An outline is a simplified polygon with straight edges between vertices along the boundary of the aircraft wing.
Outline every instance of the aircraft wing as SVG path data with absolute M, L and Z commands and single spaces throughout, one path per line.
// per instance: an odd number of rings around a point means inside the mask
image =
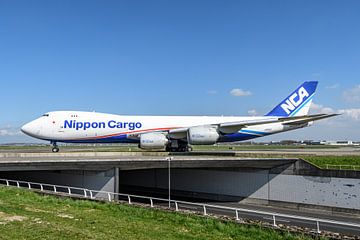
M 217 127 L 219 131 L 223 134 L 228 134 L 235 133 L 244 128 L 252 126 L 275 123 L 281 123 L 284 125 L 290 125 L 292 126 L 301 125 L 318 120 L 319 120 L 339 115 L 340 114 L 318 114 L 314 115 L 310 115 L 291 117 L 276 117 L 253 120 L 233 122 L 229 122 L 211 125 L 203 125 L 208 126 Z M 167 132 L 170 138 L 175 139 L 181 139 L 186 138 L 188 131 L 190 127 L 186 127 L 182 128 L 171 129 L 166 131 L 160 131 L 162 132 Z M 132 137 L 138 138 L 141 133 L 131 134 L 131 138 Z M 192 126 L 195 127 L 201 127 L 199 126 Z
M 279 118 L 273 117 L 275 118 L 267 118 L 260 120 L 256 120 L 233 122 L 229 122 L 218 124 L 218 129 L 221 133 L 226 134 L 234 133 L 239 131 L 240 129 L 245 128 L 249 126 L 260 125 L 264 124 L 275 123 L 279 122 Z
M 264 124 L 273 123 L 280 121 L 278 119 L 280 118 L 273 118 L 265 118 L 261 120 L 252 120 L 236 122 L 229 122 L 225 123 L 208 125 L 204 125 L 204 127 L 206 126 L 213 127 L 217 127 L 220 132 L 224 134 L 233 133 L 237 132 L 238 131 L 242 128 L 244 128 L 248 126 Z M 186 128 L 182 128 L 172 129 L 168 131 L 168 132 L 171 138 L 179 139 L 185 137 L 186 137 L 187 132 L 190 127 L 184 127 Z M 196 126 L 191 126 L 194 127 L 200 127 L 203 125 L 198 125 Z
M 253 121 L 232 122 L 219 124 L 219 131 L 225 134 L 234 133 L 246 127 L 251 126 L 266 124 L 273 123 L 281 123 L 284 125 L 301 125 L 310 122 L 335 116 L 340 115 L 338 114 L 318 114 L 314 115 L 310 115 L 291 117 L 281 117 L 277 118 Z

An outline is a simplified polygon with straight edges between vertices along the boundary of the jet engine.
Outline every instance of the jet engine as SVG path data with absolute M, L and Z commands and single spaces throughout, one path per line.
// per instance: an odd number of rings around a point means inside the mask
M 143 149 L 161 149 L 165 147 L 168 143 L 169 140 L 167 138 L 164 134 L 160 133 L 145 133 L 140 135 L 140 142 L 139 147 Z
M 189 127 L 187 139 L 188 137 L 188 142 L 193 145 L 202 145 L 202 144 L 206 145 L 210 145 L 215 144 L 218 140 L 220 136 L 218 132 L 216 127 L 206 126 L 200 126 L 198 127 L 194 127 L 190 128 Z

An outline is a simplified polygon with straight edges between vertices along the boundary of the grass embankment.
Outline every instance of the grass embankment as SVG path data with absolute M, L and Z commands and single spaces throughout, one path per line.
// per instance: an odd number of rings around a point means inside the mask
M 314 155 L 292 154 L 281 154 L 281 155 L 261 153 L 247 153 L 245 154 L 239 154 L 238 156 L 246 157 L 261 158 L 300 158 L 305 160 L 323 169 L 327 169 L 348 170 L 360 170 L 360 155 L 350 155 L 340 156 L 326 155 L 320 156 Z
M 302 156 L 304 157 L 299 156 L 302 158 L 320 167 L 321 168 L 338 169 L 342 168 L 340 169 L 360 170 L 360 156 Z
M 228 221 L 221 221 L 216 219 L 179 213 L 168 212 L 161 210 L 144 208 L 112 203 L 102 203 L 84 200 L 63 199 L 52 196 L 42 196 L 29 191 L 12 188 L 0 187 L 0 239 L 311 239 L 307 237 L 254 226 L 241 225 Z

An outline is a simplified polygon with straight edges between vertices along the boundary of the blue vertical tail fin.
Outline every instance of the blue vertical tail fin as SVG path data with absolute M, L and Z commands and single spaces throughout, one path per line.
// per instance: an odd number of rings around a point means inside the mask
M 318 81 L 306 81 L 278 105 L 265 116 L 282 116 L 286 117 L 293 116 L 300 116 L 307 115 L 314 95 L 317 87 Z

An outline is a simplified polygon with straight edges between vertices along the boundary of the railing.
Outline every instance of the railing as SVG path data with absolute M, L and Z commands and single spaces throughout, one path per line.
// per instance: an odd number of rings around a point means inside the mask
M 326 164 L 326 169 L 332 169 L 347 170 L 360 170 L 360 165 L 340 165 Z
M 59 194 L 61 193 L 70 196 L 81 197 L 93 200 L 113 201 L 121 199 L 125 199 L 131 205 L 133 200 L 141 200 L 150 204 L 150 207 L 154 207 L 156 201 L 159 202 L 168 203 L 170 199 L 165 199 L 152 197 L 117 193 L 104 191 L 92 190 L 84 188 L 40 183 L 4 179 L 0 179 L 0 185 L 13 186 L 20 188 L 26 188 L 32 190 L 40 190 L 42 193 L 47 191 Z M 293 215 L 262 211 L 253 210 L 249 209 L 228 207 L 224 206 L 189 202 L 184 201 L 170 200 L 170 203 L 175 206 L 175 211 L 180 211 L 180 205 L 183 205 L 185 210 L 187 206 L 195 206 L 198 213 L 200 211 L 196 208 L 200 208 L 203 215 L 208 215 L 208 211 L 211 209 L 215 209 L 229 211 L 233 212 L 237 221 L 240 221 L 239 213 L 249 213 L 270 216 L 272 220 L 272 224 L 275 228 L 280 217 L 289 219 L 304 220 L 304 221 L 316 223 L 316 229 L 317 233 L 321 233 L 320 227 L 320 223 L 324 223 L 344 226 L 360 228 L 360 224 L 354 223 L 337 221 L 326 219 L 315 218 Z

